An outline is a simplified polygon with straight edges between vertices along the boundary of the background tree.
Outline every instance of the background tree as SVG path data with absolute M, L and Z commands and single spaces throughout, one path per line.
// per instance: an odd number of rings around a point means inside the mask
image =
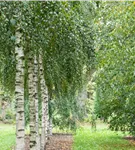
M 135 55 L 134 50 L 134 46 L 133 42 L 135 38 L 134 25 L 135 20 L 134 13 L 134 3 L 130 2 L 122 2 L 120 3 L 116 2 L 111 3 L 101 3 L 99 10 L 99 17 L 95 22 L 98 31 L 97 42 L 97 79 L 96 77 L 97 91 L 96 109 L 98 115 L 110 123 L 110 128 L 116 130 L 129 131 L 133 134 L 135 133 L 134 118 L 134 106 L 135 108 L 134 101 L 134 55 Z

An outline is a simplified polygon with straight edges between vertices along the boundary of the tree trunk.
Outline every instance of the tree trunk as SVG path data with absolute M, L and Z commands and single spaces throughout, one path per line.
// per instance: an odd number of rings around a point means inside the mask
M 47 121 L 46 116 L 48 109 L 47 110 L 48 95 L 47 88 L 45 83 L 44 74 L 43 65 L 41 55 L 39 58 L 40 73 L 40 77 L 41 91 L 42 106 L 42 120 L 41 135 L 41 150 L 44 150 L 45 148 L 46 139 L 47 127 Z
M 36 150 L 40 150 L 40 144 L 39 129 L 39 120 L 38 107 L 39 109 L 38 102 L 38 65 L 36 55 L 34 58 L 34 91 L 35 105 L 36 119 Z
M 48 105 L 48 90 L 46 86 L 46 93 L 47 95 L 45 104 L 46 104 L 45 118 L 45 122 L 46 120 L 45 125 L 46 125 L 45 128 L 46 126 L 45 131 L 45 135 L 46 141 L 47 141 L 49 130 L 49 126 L 50 122 L 49 124 L 49 118 Z
M 50 118 L 49 123 L 49 133 L 47 134 L 52 135 L 52 128 L 53 130 L 52 123 L 52 118 Z
M 36 115 L 35 111 L 36 113 L 35 104 L 35 97 L 36 95 L 35 90 L 36 86 L 35 88 L 34 77 L 34 61 L 32 57 L 32 56 L 29 56 L 28 68 L 29 78 L 29 85 L 28 83 L 29 89 L 29 95 L 30 111 L 30 150 L 36 150 Z M 30 55 L 30 53 L 28 54 Z
M 1 117 L 2 104 L 2 98 L 1 91 L 1 87 L 0 90 L 0 117 Z M 0 119 L 1 119 L 2 118 L 0 118 Z
M 24 150 L 25 148 L 25 141 L 24 143 L 25 132 L 24 127 L 25 129 L 24 116 L 24 61 L 24 55 L 22 43 L 23 42 L 22 38 L 23 34 L 20 32 L 21 30 L 19 26 L 18 27 L 16 31 L 16 39 L 15 46 L 16 62 L 16 70 L 15 87 L 15 91 L 16 107 L 16 150 Z

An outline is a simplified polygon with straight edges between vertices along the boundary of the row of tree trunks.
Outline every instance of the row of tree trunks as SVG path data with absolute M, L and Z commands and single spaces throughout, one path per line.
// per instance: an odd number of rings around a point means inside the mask
M 34 59 L 34 61 L 32 57 L 29 57 L 29 92 L 30 110 L 30 150 L 44 150 L 47 138 L 48 124 L 49 120 L 48 113 L 48 93 L 47 88 L 44 77 L 44 73 L 42 59 L 40 55 L 39 64 L 39 71 L 40 79 L 38 82 L 38 65 L 37 60 L 35 55 Z M 38 103 L 38 83 L 40 80 L 41 90 L 42 108 L 42 120 L 41 137 L 41 142 L 40 144 L 39 127 Z
M 45 140 L 47 137 L 48 123 L 49 119 L 48 114 L 48 93 L 47 88 L 44 77 L 44 73 L 42 59 L 41 55 L 38 62 L 35 54 L 34 58 L 29 52 L 28 61 L 28 91 L 29 97 L 30 127 L 30 150 L 44 150 L 45 146 Z M 17 14 L 18 21 L 16 26 L 16 30 L 15 37 L 16 37 L 15 44 L 15 49 L 16 67 L 15 88 L 16 109 L 16 145 L 15 149 L 18 150 L 25 150 L 25 125 L 24 106 L 24 84 L 25 78 L 24 73 L 25 67 L 24 63 L 25 59 L 24 54 L 24 46 L 23 41 L 24 43 L 24 38 L 22 26 L 21 24 L 22 16 L 21 12 Z M 39 124 L 39 116 L 38 111 L 39 113 L 38 107 L 39 109 L 38 103 L 39 105 L 38 96 L 38 84 L 40 82 L 41 91 L 42 105 L 42 125 L 41 138 L 41 142 L 40 144 Z M 39 80 L 38 75 L 40 75 L 41 80 Z M 39 61 L 39 66 L 38 64 Z
M 38 66 L 38 62 L 36 56 L 33 58 L 29 53 L 28 64 L 28 82 L 29 100 L 30 120 L 30 150 L 44 150 L 46 141 L 47 140 L 49 120 L 48 107 L 48 92 L 44 77 L 44 73 L 42 59 L 40 55 L 39 62 L 39 69 Z M 16 32 L 15 53 L 16 55 L 16 80 L 15 87 L 16 107 L 16 150 L 24 150 L 25 148 L 25 141 L 24 143 L 25 135 L 25 129 L 24 108 L 24 59 L 23 43 L 22 45 L 23 39 L 23 35 L 21 30 L 18 25 Z M 42 107 L 42 119 L 41 138 L 41 142 L 40 144 L 39 124 L 39 116 L 38 111 L 39 113 L 38 107 L 39 109 L 38 103 L 39 105 L 38 96 L 38 84 L 40 80 Z M 38 75 L 39 73 L 40 79 L 39 81 Z

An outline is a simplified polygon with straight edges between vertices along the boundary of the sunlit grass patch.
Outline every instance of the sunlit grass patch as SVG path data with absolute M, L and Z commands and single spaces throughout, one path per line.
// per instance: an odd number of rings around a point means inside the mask
M 128 141 L 123 139 L 123 134 L 120 132 L 114 132 L 107 129 L 104 125 L 97 128 L 99 129 L 95 132 L 91 131 L 91 127 L 89 126 L 87 126 L 77 129 L 76 135 L 75 133 L 74 137 L 73 150 L 134 150 L 135 148 L 135 147 L 132 143 Z M 0 150 L 11 150 L 11 146 L 12 148 L 15 144 L 15 126 L 11 125 L 0 124 Z
M 0 124 L 0 150 L 11 150 L 11 146 L 12 148 L 15 144 L 15 126 L 11 125 Z
M 122 133 L 118 133 L 105 129 L 95 131 L 97 132 L 92 132 L 90 128 L 88 128 L 84 127 L 86 128 L 81 128 L 77 130 L 76 134 L 74 136 L 74 140 L 73 149 L 76 150 L 134 150 L 135 148 L 135 147 L 132 143 L 128 141 L 123 139 L 123 135 Z

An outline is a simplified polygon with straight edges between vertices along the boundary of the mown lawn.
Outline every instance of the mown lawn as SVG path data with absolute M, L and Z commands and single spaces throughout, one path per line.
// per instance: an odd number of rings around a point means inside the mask
M 89 126 L 85 126 L 77 130 L 76 134 L 74 135 L 74 139 L 73 150 L 135 150 L 135 145 L 134 145 L 130 142 L 126 140 L 122 139 L 123 135 L 121 132 L 117 133 L 106 129 L 107 128 L 103 126 L 105 125 L 99 124 L 98 130 L 96 132 L 92 132 L 90 127 Z M 11 146 L 12 148 L 15 144 L 15 126 L 11 125 L 0 124 L 0 150 L 11 150 Z
M 15 144 L 15 126 L 11 125 L 4 124 L 0 124 L 0 150 L 11 150 L 11 146 L 12 148 Z
M 123 135 L 121 132 L 117 133 L 106 129 L 99 129 L 95 132 L 91 131 L 90 127 L 86 127 L 86 126 L 77 130 L 76 134 L 74 135 L 74 139 L 73 150 L 135 150 L 135 145 L 129 141 L 122 139 Z

